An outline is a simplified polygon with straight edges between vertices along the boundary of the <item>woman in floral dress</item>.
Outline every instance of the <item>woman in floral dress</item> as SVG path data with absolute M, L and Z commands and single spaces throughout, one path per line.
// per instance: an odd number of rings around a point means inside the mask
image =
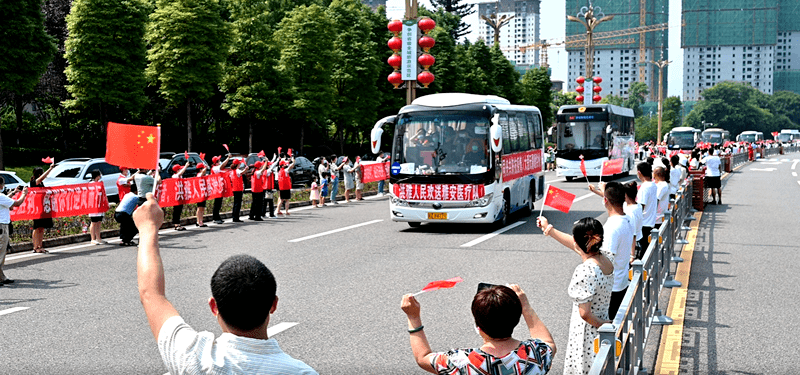
M 545 217 L 540 217 L 538 223 L 546 236 L 550 236 L 571 249 L 581 256 L 582 262 L 576 267 L 568 288 L 568 294 L 573 303 L 568 342 L 564 362 L 564 375 L 587 374 L 595 358 L 594 340 L 598 335 L 598 328 L 609 321 L 608 312 L 613 283 L 613 259 L 609 260 L 608 255 L 600 253 L 604 233 L 601 223 L 593 218 L 585 218 L 578 221 L 573 228 L 573 236 L 552 228 Z

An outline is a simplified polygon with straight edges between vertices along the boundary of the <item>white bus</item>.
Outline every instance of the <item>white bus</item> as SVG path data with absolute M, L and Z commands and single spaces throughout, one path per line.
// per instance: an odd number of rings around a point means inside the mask
M 557 124 L 554 130 L 557 134 L 556 139 L 556 154 L 557 176 L 564 176 L 568 182 L 577 177 L 583 178 L 583 174 L 580 168 L 581 156 L 583 158 L 588 176 L 600 176 L 602 162 L 613 159 L 625 159 L 622 173 L 626 174 L 635 168 L 634 162 L 635 152 L 634 127 L 634 113 L 632 109 L 606 104 L 597 104 L 593 105 L 567 105 L 559 108 L 556 118 Z
M 379 152 L 384 125 L 393 126 L 393 131 L 390 176 L 390 216 L 393 221 L 406 222 L 413 228 L 423 223 L 492 223 L 498 221 L 505 225 L 511 213 L 520 210 L 530 214 L 534 209 L 534 202 L 542 197 L 544 192 L 543 158 L 544 144 L 541 115 L 537 107 L 514 105 L 502 97 L 454 93 L 443 93 L 420 97 L 401 109 L 398 115 L 385 117 L 376 123 L 371 134 L 372 153 Z
M 776 141 L 784 143 L 791 143 L 800 141 L 800 130 L 796 129 L 782 129 L 778 135 L 775 139 Z
M 764 136 L 762 132 L 756 131 L 745 131 L 741 133 L 736 137 L 737 142 L 744 142 L 755 143 L 759 142 L 764 141 Z
M 713 128 L 705 130 L 701 134 L 701 138 L 702 142 L 711 144 L 724 145 L 726 142 L 731 140 L 729 131 L 719 128 Z
M 701 130 L 691 127 L 675 127 L 664 136 L 664 140 L 667 144 L 667 148 L 670 150 L 686 154 L 690 153 L 697 145 L 701 140 Z

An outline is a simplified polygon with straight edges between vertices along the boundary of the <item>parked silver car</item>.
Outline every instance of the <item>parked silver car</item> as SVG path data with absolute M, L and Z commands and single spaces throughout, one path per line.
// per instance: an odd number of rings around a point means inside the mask
M 104 184 L 106 195 L 110 197 L 118 195 L 117 180 L 120 176 L 119 167 L 109 164 L 102 158 L 96 158 L 94 159 L 70 159 L 57 163 L 53 169 L 44 181 L 45 186 L 49 187 L 75 184 L 88 183 L 91 179 L 91 171 L 98 170 L 102 176 L 101 180 Z

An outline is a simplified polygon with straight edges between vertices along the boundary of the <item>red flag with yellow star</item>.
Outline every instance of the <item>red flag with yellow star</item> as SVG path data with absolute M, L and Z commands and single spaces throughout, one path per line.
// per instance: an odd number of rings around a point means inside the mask
M 625 159 L 613 159 L 604 161 L 601 170 L 603 176 L 607 176 L 622 173 L 622 169 Z
M 575 195 L 563 190 L 553 186 L 549 186 L 548 190 L 544 205 L 554 208 L 565 213 L 568 213 L 575 198 Z
M 132 125 L 109 122 L 107 130 L 107 139 L 106 162 L 113 165 L 131 168 L 156 169 L 160 151 L 160 127 Z

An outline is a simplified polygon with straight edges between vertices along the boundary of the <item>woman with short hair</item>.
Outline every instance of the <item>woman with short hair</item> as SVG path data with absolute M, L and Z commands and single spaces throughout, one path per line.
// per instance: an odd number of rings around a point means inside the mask
M 91 222 L 89 228 L 90 235 L 92 244 L 95 245 L 105 244 L 107 242 L 102 240 L 101 235 L 101 227 L 102 223 L 105 213 L 98 213 L 94 214 L 88 214 Z M 101 181 L 102 176 L 99 170 L 92 170 L 91 173 L 92 178 L 90 182 L 97 182 Z
M 54 227 L 52 218 L 33 219 L 33 232 L 32 236 L 33 248 L 33 252 L 38 253 L 49 253 L 49 251 L 43 249 L 43 238 L 45 229 Z M 52 161 L 48 169 L 45 171 L 40 167 L 34 168 L 30 181 L 30 187 L 35 188 L 41 188 L 46 186 L 42 183 L 52 170 L 56 161 Z
M 550 332 L 532 308 L 524 291 L 517 285 L 512 284 L 508 286 L 494 285 L 478 291 L 472 302 L 472 312 L 477 331 L 484 343 L 478 348 L 456 349 L 445 352 L 433 353 L 422 326 L 420 315 L 420 303 L 410 294 L 403 296 L 401 308 L 407 315 L 411 347 L 417 363 L 422 369 L 435 374 L 452 374 L 457 373 L 462 375 L 493 374 L 506 374 L 523 375 L 544 374 L 549 371 L 556 348 Z M 512 333 L 520 318 L 524 317 L 531 339 L 522 341 L 512 338 Z

